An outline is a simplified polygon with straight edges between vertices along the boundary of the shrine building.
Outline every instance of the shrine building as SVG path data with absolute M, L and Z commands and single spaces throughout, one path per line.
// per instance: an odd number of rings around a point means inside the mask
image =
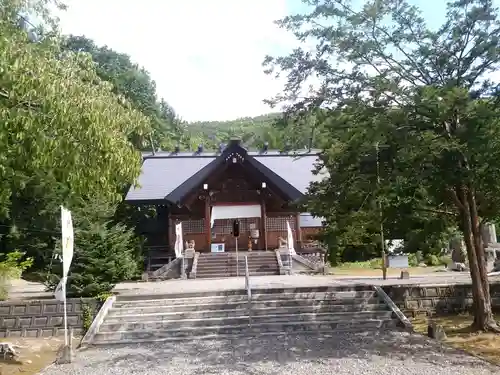
M 146 237 L 146 247 L 158 257 L 173 252 L 175 241 L 175 223 L 182 222 L 183 241 L 194 241 L 196 252 L 230 252 L 236 249 L 235 239 L 231 234 L 234 220 L 238 219 L 240 223 L 239 249 L 250 247 L 255 250 L 275 250 L 279 245 L 280 238 L 287 238 L 287 221 L 293 231 L 296 249 L 300 249 L 305 241 L 310 239 L 322 225 L 322 220 L 298 209 L 299 205 L 311 182 L 320 180 L 323 176 L 312 173 L 320 151 L 306 150 L 290 153 L 269 150 L 265 147 L 258 151 L 247 151 L 238 140 L 231 140 L 227 146 L 221 146 L 217 152 L 205 152 L 201 146 L 194 152 L 182 152 L 177 149 L 170 152 L 165 151 L 143 154 L 143 164 L 137 187 L 131 187 L 124 199 L 127 203 L 144 207 L 156 206 L 156 216 L 139 224 L 139 232 Z

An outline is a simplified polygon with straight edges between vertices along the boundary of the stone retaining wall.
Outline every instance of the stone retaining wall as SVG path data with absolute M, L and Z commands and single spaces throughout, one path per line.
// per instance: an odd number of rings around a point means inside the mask
M 0 338 L 9 337 L 47 337 L 64 335 L 64 314 L 62 302 L 52 299 L 46 300 L 38 300 L 24 301 L 24 300 L 0 302 Z M 90 319 L 90 324 L 96 312 L 98 305 L 95 299 L 67 299 L 67 318 L 68 328 L 73 328 L 74 335 L 80 335 L 83 333 L 85 321 Z
M 383 289 L 405 315 L 412 316 L 433 314 L 440 315 L 470 311 L 472 307 L 472 289 L 470 284 L 464 284 L 446 285 L 400 285 L 382 286 Z M 492 299 L 492 306 L 494 310 L 500 311 L 500 283 L 493 283 L 489 285 Z

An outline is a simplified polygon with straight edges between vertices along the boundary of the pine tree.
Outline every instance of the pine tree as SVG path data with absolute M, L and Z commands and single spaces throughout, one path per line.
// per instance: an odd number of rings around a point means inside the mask
M 115 222 L 114 217 L 115 208 L 100 202 L 93 201 L 72 210 L 75 242 L 74 249 L 74 254 L 68 277 L 67 290 L 68 297 L 93 297 L 112 290 L 117 283 L 138 276 L 142 260 L 140 255 L 141 243 L 132 229 L 121 223 Z M 58 264 L 49 271 L 52 275 L 48 282 L 50 288 L 54 288 L 59 281 L 62 274 L 62 264 Z M 60 244 L 56 247 L 60 250 Z

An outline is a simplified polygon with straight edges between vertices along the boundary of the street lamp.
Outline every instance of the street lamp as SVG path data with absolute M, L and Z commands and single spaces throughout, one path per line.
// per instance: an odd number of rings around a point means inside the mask
M 380 197 L 380 193 L 377 200 L 378 202 L 379 213 L 380 227 L 381 249 L 382 260 L 382 264 L 383 280 L 387 280 L 387 270 L 386 257 L 385 244 L 384 233 L 383 216 L 382 203 Z M 375 145 L 376 151 L 376 164 L 377 186 L 378 190 L 381 184 L 380 171 L 380 156 L 379 158 L 380 150 L 380 146 L 378 141 Z

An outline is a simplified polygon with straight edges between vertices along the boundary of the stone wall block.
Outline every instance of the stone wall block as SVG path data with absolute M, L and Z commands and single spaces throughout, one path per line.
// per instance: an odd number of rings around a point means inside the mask
M 53 299 L 49 300 L 11 301 L 0 302 L 0 338 L 11 337 L 44 337 L 59 336 L 64 334 L 64 307 L 62 302 Z M 79 334 L 83 333 L 82 302 L 91 306 L 96 314 L 98 305 L 96 301 L 92 299 L 67 299 L 67 318 L 68 328 L 73 328 L 75 334 Z

